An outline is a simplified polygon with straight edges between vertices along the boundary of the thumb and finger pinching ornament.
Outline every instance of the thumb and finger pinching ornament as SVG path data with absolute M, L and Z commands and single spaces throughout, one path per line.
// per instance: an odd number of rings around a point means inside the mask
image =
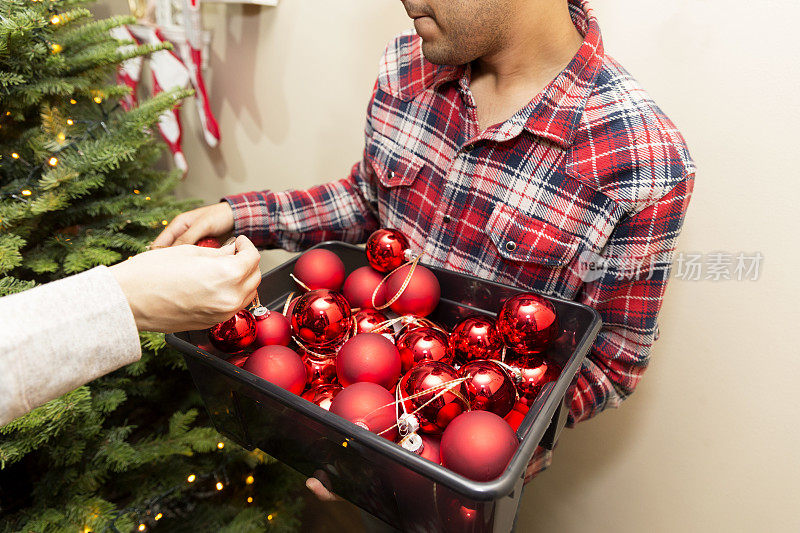
M 395 345 L 383 335 L 375 333 L 365 333 L 356 335 L 347 341 L 339 350 L 336 360 L 336 372 L 340 383 L 345 387 L 357 382 L 370 382 L 375 383 L 387 389 L 391 389 L 396 383 L 400 375 L 401 369 L 401 362 L 399 353 Z
M 282 346 L 265 346 L 254 351 L 247 359 L 242 368 L 295 394 L 301 394 L 306 384 L 306 369 L 299 355 L 288 347 Z
M 518 439 L 513 429 L 504 419 L 493 413 L 484 411 L 472 411 L 455 418 L 443 433 L 440 446 L 441 457 L 443 466 L 474 481 L 489 481 L 500 476 L 513 456 L 518 446 Z
M 346 340 L 352 329 L 352 315 L 350 305 L 341 294 L 325 289 L 318 289 L 309 292 L 300 297 L 292 310 L 290 321 L 293 334 L 304 347 L 316 352 L 331 353 Z
M 208 336 L 210 341 L 213 346 L 223 352 L 232 354 L 237 353 L 242 351 L 254 343 L 256 339 L 256 320 L 251 312 L 243 309 L 237 312 L 231 319 L 213 326 L 208 330 Z
M 507 347 L 520 355 L 528 355 L 542 353 L 549 346 L 559 333 L 559 327 L 555 309 L 552 303 L 540 296 L 532 293 L 522 293 L 508 299 L 504 304 L 498 316 L 497 327 Z
M 462 364 L 476 359 L 496 359 L 500 361 L 504 342 L 496 328 L 496 322 L 492 317 L 476 315 L 465 319 L 455 326 L 449 338 L 449 345 L 455 361 Z
M 459 370 L 459 376 L 465 378 L 463 386 L 464 393 L 470 405 L 471 409 L 489 411 L 501 417 L 506 416 L 512 409 L 517 399 L 517 392 L 513 380 L 503 368 L 493 361 L 485 360 L 477 360 L 462 366 Z
M 345 280 L 345 266 L 341 259 L 331 251 L 323 249 L 312 249 L 301 255 L 295 264 L 293 276 L 303 287 L 309 290 L 326 289 L 339 292 Z
M 395 440 L 397 436 L 396 421 L 396 412 L 393 394 L 383 387 L 374 383 L 363 382 L 350 385 L 346 387 L 334 397 L 330 407 L 330 411 L 358 425 L 391 441 Z

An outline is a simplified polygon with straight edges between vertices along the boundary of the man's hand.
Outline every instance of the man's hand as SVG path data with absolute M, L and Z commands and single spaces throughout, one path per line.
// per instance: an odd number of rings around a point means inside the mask
M 128 300 L 139 330 L 168 332 L 202 329 L 227 320 L 254 299 L 260 280 L 259 262 L 260 255 L 249 239 L 241 235 L 235 242 L 218 249 L 196 247 L 187 245 L 155 250 L 143 253 L 111 267 L 111 271 L 120 285 Z
M 194 244 L 199 240 L 205 237 L 219 237 L 233 231 L 234 227 L 233 211 L 227 202 L 221 202 L 182 213 L 175 217 L 156 239 L 151 244 L 152 249 L 187 244 Z
M 341 498 L 327 489 L 321 480 L 323 480 L 329 483 L 328 474 L 321 470 L 317 470 L 314 474 L 315 477 L 308 478 L 305 483 L 307 488 L 321 501 L 326 502 L 341 501 Z

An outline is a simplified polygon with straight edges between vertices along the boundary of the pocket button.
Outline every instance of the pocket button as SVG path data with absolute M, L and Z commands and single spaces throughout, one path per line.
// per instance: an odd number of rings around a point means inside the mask
M 443 223 L 447 224 L 451 222 L 452 219 L 451 218 L 449 215 L 444 215 L 443 218 Z
M 389 179 L 394 179 L 396 175 L 394 171 L 390 170 L 387 175 Z
M 505 247 L 507 251 L 512 252 L 517 249 L 517 244 L 513 241 L 508 241 L 507 243 L 506 241 Z

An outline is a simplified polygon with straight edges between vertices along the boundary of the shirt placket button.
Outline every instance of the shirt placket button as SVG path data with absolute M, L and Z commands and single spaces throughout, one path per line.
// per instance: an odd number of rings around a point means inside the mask
M 444 215 L 442 221 L 443 219 L 443 223 L 447 224 L 451 222 L 452 220 L 450 216 L 448 215 Z

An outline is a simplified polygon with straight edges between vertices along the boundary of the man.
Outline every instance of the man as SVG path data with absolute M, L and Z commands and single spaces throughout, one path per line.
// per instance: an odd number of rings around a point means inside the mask
M 675 245 L 690 197 L 695 170 L 682 137 L 671 122 L 624 69 L 604 52 L 599 26 L 586 0 L 409 0 L 403 2 L 417 32 L 400 35 L 386 50 L 368 110 L 365 155 L 347 178 L 303 191 L 246 193 L 176 217 L 154 244 L 191 243 L 202 237 L 232 231 L 250 237 L 257 246 L 299 250 L 328 239 L 362 242 L 379 226 L 399 228 L 430 264 L 584 303 L 600 311 L 605 325 L 579 374 L 568 423 L 573 424 L 617 405 L 633 391 L 647 365 Z M 528 470 L 529 478 L 550 464 L 550 452 L 539 449 Z M 592 271 L 580 267 L 589 261 L 600 266 Z

